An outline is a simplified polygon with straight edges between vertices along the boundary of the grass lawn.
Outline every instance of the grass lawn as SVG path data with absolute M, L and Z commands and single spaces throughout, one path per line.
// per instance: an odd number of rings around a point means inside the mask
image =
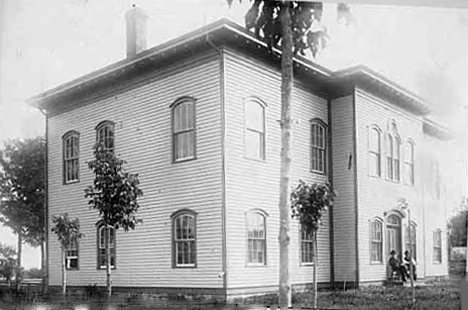
M 360 309 L 364 310 L 377 309 L 381 310 L 418 309 L 457 310 L 461 309 L 460 294 L 460 277 L 443 280 L 426 282 L 424 286 L 416 287 L 416 304 L 412 308 L 411 301 L 411 287 L 393 287 L 371 286 L 363 287 L 359 290 L 319 291 L 318 304 L 320 309 Z M 113 303 L 112 309 L 181 309 L 191 310 L 200 309 L 211 309 L 215 310 L 230 309 L 265 309 L 268 304 L 272 310 L 276 310 L 277 296 L 251 298 L 227 305 L 221 304 L 212 304 L 202 300 L 194 301 L 177 300 L 147 299 L 137 296 L 130 298 L 118 299 L 112 295 Z M 77 304 L 88 305 L 80 309 L 104 309 L 108 307 L 100 307 L 96 300 L 80 300 L 77 296 L 64 299 L 59 295 L 46 298 L 45 303 L 49 306 L 44 309 L 75 309 Z M 9 309 L 38 309 L 37 305 L 42 304 L 40 296 L 36 296 L 34 301 L 28 296 L 22 295 L 22 300 L 11 300 Z M 306 308 L 311 309 L 312 293 L 300 293 L 293 296 L 294 309 Z M 7 295 L 3 294 L 4 300 Z

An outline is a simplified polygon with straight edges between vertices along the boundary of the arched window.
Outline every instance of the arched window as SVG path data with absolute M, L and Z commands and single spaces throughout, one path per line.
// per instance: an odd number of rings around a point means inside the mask
M 394 145 L 393 160 L 393 164 L 394 174 L 393 179 L 396 181 L 400 181 L 400 148 L 401 144 L 400 139 L 398 136 L 395 136 L 394 139 Z
M 263 104 L 259 100 L 253 99 L 248 99 L 245 103 L 245 155 L 247 158 L 258 159 L 262 160 L 265 159 L 265 109 Z
M 439 264 L 442 263 L 442 233 L 440 229 L 438 229 L 433 232 L 433 261 L 435 264 Z
M 416 231 L 416 224 L 412 222 L 405 234 L 406 238 L 405 237 L 406 245 L 405 247 L 408 252 L 411 248 L 412 257 L 417 261 L 417 250 L 416 252 L 417 246 L 417 241 L 416 236 L 417 238 Z
M 184 210 L 176 213 L 172 216 L 173 238 L 173 267 L 196 267 L 196 216 L 194 212 L 189 210 Z
M 110 121 L 105 121 L 101 122 L 96 126 L 97 142 L 102 144 L 106 150 L 113 152 L 114 150 L 114 123 Z
M 106 269 L 106 240 L 107 230 L 103 225 L 98 228 L 98 269 Z M 109 234 L 110 238 L 109 241 L 111 260 L 111 268 L 115 269 L 116 265 L 116 240 L 115 231 L 114 227 L 109 226 Z
M 300 240 L 301 244 L 301 263 L 304 264 L 310 264 L 314 262 L 313 238 L 313 237 L 312 233 L 308 233 L 304 226 L 300 225 L 301 231 L 300 230 L 301 238 Z
M 383 249 L 382 226 L 382 220 L 378 219 L 374 219 L 371 223 L 371 229 L 370 233 L 371 241 L 371 251 L 370 255 L 371 259 L 371 262 L 383 262 L 383 255 L 382 251 Z
M 194 98 L 184 97 L 177 100 L 172 106 L 172 116 L 173 148 L 173 160 L 176 162 L 195 158 L 196 143 L 195 126 L 195 102 Z
M 387 153 L 387 178 L 389 179 L 393 179 L 393 153 L 394 155 L 393 140 L 392 135 L 388 134 L 387 137 L 387 145 L 386 149 Z
M 266 218 L 264 214 L 258 211 L 252 211 L 247 214 L 247 263 L 250 265 L 266 265 Z
M 62 138 L 63 158 L 63 180 L 64 184 L 71 183 L 79 181 L 79 133 L 75 131 L 70 131 L 65 134 Z
M 404 170 L 405 182 L 408 184 L 413 185 L 414 183 L 414 144 L 410 141 L 409 141 L 405 143 L 404 156 Z
M 396 123 L 392 121 L 389 132 L 387 135 L 387 146 L 386 150 L 387 156 L 387 177 L 389 180 L 400 181 L 400 151 L 401 141 L 398 135 Z
M 326 173 L 326 149 L 327 144 L 326 131 L 326 127 L 322 121 L 318 120 L 312 120 L 311 123 L 311 169 L 313 172 Z
M 381 137 L 380 130 L 375 127 L 371 127 L 369 133 L 369 139 L 368 162 L 368 171 L 369 175 L 374 176 L 381 176 Z

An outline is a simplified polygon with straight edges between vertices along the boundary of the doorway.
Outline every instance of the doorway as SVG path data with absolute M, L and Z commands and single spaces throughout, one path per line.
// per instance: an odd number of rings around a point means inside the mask
M 398 255 L 402 255 L 401 229 L 401 218 L 394 214 L 387 217 L 386 224 L 386 245 L 387 255 L 389 255 L 391 250 L 395 250 Z

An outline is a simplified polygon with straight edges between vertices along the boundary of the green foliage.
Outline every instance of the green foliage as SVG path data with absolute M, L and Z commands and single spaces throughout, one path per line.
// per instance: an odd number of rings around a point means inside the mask
M 309 184 L 301 180 L 291 194 L 291 209 L 293 218 L 298 218 L 302 226 L 306 229 L 307 233 L 315 234 L 322 222 L 322 215 L 327 209 L 329 207 L 333 205 L 334 197 L 338 194 L 333 189 L 330 183 L 320 184 L 315 183 Z
M 130 174 L 124 171 L 123 167 L 125 162 L 117 157 L 113 152 L 105 149 L 102 144 L 96 144 L 94 150 L 95 160 L 88 163 L 89 169 L 93 170 L 95 177 L 93 185 L 85 189 L 85 197 L 89 199 L 89 205 L 93 208 L 98 210 L 100 219 L 95 225 L 109 225 L 117 229 L 121 227 L 127 232 L 130 228 L 134 229 L 136 224 L 143 221 L 135 217 L 139 207 L 137 200 L 143 193 L 139 186 L 138 174 Z
M 43 241 L 45 236 L 44 223 L 44 215 L 45 157 L 45 140 L 41 136 L 33 139 L 19 140 L 10 141 L 6 143 L 4 149 L 0 151 L 0 195 L 1 199 L 0 204 L 0 222 L 12 229 L 15 234 L 21 233 L 24 237 L 25 241 L 33 246 L 37 246 Z
M 70 219 L 67 213 L 63 213 L 62 215 L 52 217 L 52 221 L 54 225 L 52 230 L 57 236 L 61 245 L 65 250 L 69 246 L 71 242 L 76 241 L 80 239 L 84 236 L 80 231 L 80 226 L 78 218 Z
M 304 56 L 308 48 L 312 53 L 313 57 L 316 57 L 317 52 L 327 46 L 329 39 L 327 32 L 327 28 L 321 25 L 323 6 L 323 2 L 295 1 L 290 1 L 290 7 L 292 24 L 293 46 L 293 50 L 294 54 L 300 54 Z M 244 19 L 246 29 L 251 30 L 255 33 L 256 37 L 266 42 L 270 48 L 279 48 L 283 36 L 281 22 L 280 18 L 282 6 L 282 1 L 262 0 L 255 0 L 246 14 Z M 342 3 L 338 3 L 337 8 L 338 16 L 338 20 L 348 25 L 354 22 L 349 5 Z M 227 0 L 230 6 L 234 0 Z

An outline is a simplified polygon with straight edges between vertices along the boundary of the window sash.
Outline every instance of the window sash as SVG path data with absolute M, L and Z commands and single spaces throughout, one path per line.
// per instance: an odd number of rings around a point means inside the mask
M 441 263 L 442 261 L 442 239 L 441 232 L 439 231 L 435 231 L 433 237 L 434 241 L 433 248 L 433 261 L 436 263 Z
M 324 127 L 320 124 L 312 124 L 311 127 L 311 167 L 312 171 L 320 172 L 325 173 L 326 165 L 326 132 Z
M 114 128 L 112 124 L 107 123 L 100 126 L 97 130 L 97 141 L 103 145 L 106 151 L 107 150 L 113 152 L 114 148 Z
M 369 151 L 369 174 L 373 176 L 381 176 L 381 160 L 380 153 L 372 152 L 374 151 Z
M 383 247 L 382 234 L 383 234 L 382 230 L 383 226 L 381 222 L 377 221 L 373 221 L 371 225 L 371 262 L 382 262 L 383 260 Z
M 173 151 L 174 161 L 190 159 L 195 157 L 195 124 L 194 103 L 190 101 L 186 101 L 178 104 L 172 109 L 173 123 Z
M 99 268 L 106 268 L 106 254 L 105 241 L 106 231 L 105 227 L 101 227 L 99 228 L 99 232 L 98 239 L 99 237 L 98 250 L 98 262 Z M 115 237 L 116 239 L 115 232 L 115 228 L 111 227 L 110 228 L 110 237 L 109 242 L 111 258 L 111 268 L 115 268 Z
M 64 173 L 64 182 L 66 183 L 76 181 L 79 179 L 79 139 L 78 135 L 74 134 L 65 138 L 63 142 L 63 150 L 64 156 L 63 154 L 64 167 L 63 165 Z
M 261 160 L 265 158 L 265 136 L 263 132 L 258 131 L 247 128 L 245 134 L 245 141 L 246 157 L 254 159 L 261 159 Z
M 251 264 L 266 265 L 266 241 L 265 218 L 263 215 L 257 214 L 252 214 L 248 216 L 247 238 L 248 250 L 248 263 Z
M 175 266 L 184 266 L 191 267 L 195 266 L 196 260 L 196 231 L 195 216 L 187 214 L 182 214 L 173 219 L 173 224 L 174 230 L 173 234 L 174 244 Z
M 301 263 L 303 264 L 307 264 L 314 263 L 314 259 L 313 236 L 311 233 L 307 233 L 305 229 L 301 227 Z

